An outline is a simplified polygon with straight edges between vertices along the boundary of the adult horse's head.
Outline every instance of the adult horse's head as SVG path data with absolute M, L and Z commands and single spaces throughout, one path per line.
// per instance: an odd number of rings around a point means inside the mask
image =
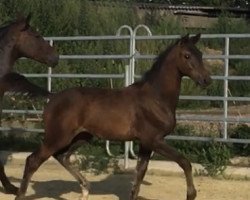
M 54 47 L 53 47 L 46 41 L 44 39 L 40 34 L 31 27 L 29 23 L 31 15 L 30 14 L 26 17 L 22 17 L 12 24 L 9 31 L 12 33 L 12 37 L 15 41 L 15 47 L 14 45 L 16 57 L 25 57 L 30 58 L 53 67 L 58 64 L 59 56 Z
M 179 40 L 177 42 L 175 46 L 174 44 L 174 53 L 176 53 L 178 58 L 177 65 L 178 69 L 182 75 L 188 76 L 189 77 L 195 82 L 200 85 L 200 86 L 205 87 L 211 83 L 211 78 L 209 74 L 209 73 L 204 66 L 202 58 L 202 54 L 195 45 L 199 41 L 200 37 L 200 34 L 194 35 L 196 36 L 191 37 L 190 38 L 188 34 L 187 35 L 183 37 Z

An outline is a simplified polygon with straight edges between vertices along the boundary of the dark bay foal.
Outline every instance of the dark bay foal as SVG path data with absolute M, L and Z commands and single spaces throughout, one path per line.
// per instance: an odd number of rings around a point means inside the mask
M 20 17 L 16 20 L 0 28 L 0 78 L 7 74 L 11 72 L 16 61 L 17 60 L 22 57 L 26 57 L 48 65 L 49 66 L 55 66 L 58 62 L 59 57 L 53 46 L 50 46 L 48 42 L 44 40 L 42 36 L 29 25 L 30 15 L 26 17 Z M 10 182 L 6 176 L 2 162 L 0 160 L 0 180 L 6 192 L 16 194 L 18 189 L 13 185 Z M 3 94 L 0 90 L 0 120 L 1 122 L 2 108 L 2 102 Z M 29 86 L 29 82 L 27 81 L 25 86 Z
M 129 199 L 133 200 L 137 199 L 141 182 L 144 178 L 152 151 L 164 156 L 178 163 L 184 171 L 186 177 L 187 191 L 187 200 L 194 200 L 196 196 L 196 191 L 193 182 L 191 164 L 185 157 L 166 143 L 164 137 L 172 132 L 176 124 L 175 112 L 179 95 L 182 76 L 188 76 L 194 81 L 203 87 L 207 86 L 211 81 L 209 74 L 203 65 L 202 54 L 195 45 L 200 38 L 200 34 L 193 37 L 186 36 L 182 38 L 159 55 L 155 61 L 151 69 L 145 74 L 141 80 L 128 87 L 119 90 L 88 88 L 72 88 L 50 96 L 50 100 L 44 111 L 44 118 L 45 130 L 44 141 L 38 150 L 31 154 L 27 159 L 22 182 L 16 200 L 24 199 L 28 184 L 32 176 L 39 166 L 51 156 L 53 156 L 73 175 L 80 184 L 82 188 L 82 200 L 88 199 L 89 189 L 87 181 L 79 172 L 70 166 L 69 158 L 75 148 L 85 142 L 89 142 L 93 136 L 109 140 L 120 140 L 118 141 L 139 140 L 140 146 L 134 182 Z

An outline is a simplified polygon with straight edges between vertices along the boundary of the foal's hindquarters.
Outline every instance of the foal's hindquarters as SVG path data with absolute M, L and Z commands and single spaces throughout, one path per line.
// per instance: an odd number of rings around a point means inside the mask
M 98 99 L 102 99 L 103 104 L 106 98 L 92 98 L 92 93 L 101 95 L 102 91 L 91 92 L 83 97 L 81 89 L 73 89 L 62 93 L 62 96 L 55 94 L 44 110 L 44 118 L 45 130 L 44 141 L 38 150 L 33 153 L 27 158 L 23 178 L 16 199 L 23 199 L 32 175 L 39 167 L 42 163 L 52 156 L 67 170 L 68 170 L 79 183 L 82 189 L 82 193 L 81 200 L 87 200 L 89 192 L 89 185 L 86 179 L 82 176 L 80 172 L 71 166 L 69 159 L 71 154 L 81 145 L 91 140 L 93 136 L 89 132 L 88 130 L 96 129 L 92 132 L 98 132 L 100 122 L 104 120 L 102 112 L 112 113 L 111 121 L 102 126 L 102 133 L 109 133 L 108 123 L 113 124 L 114 132 L 118 131 L 122 126 L 126 127 L 126 119 L 118 113 L 117 116 L 113 116 L 114 113 L 108 108 L 98 103 Z M 126 128 L 122 128 L 123 131 L 119 131 L 121 137 L 127 131 Z M 96 124 L 97 124 L 97 128 L 92 128 Z M 99 106 L 103 108 L 98 111 Z M 121 105 L 126 103 L 121 101 Z M 119 120 L 119 124 L 115 122 Z M 116 104 L 114 105 L 118 106 L 120 105 Z M 124 107 L 124 113 L 126 110 Z

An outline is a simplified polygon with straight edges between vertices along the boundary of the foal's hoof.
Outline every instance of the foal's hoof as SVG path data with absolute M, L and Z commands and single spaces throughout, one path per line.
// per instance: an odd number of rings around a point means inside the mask
M 16 196 L 15 200 L 25 200 L 25 196 Z
M 79 198 L 79 200 L 88 200 L 88 196 L 82 196 L 82 194 Z
M 88 200 L 89 192 L 88 190 L 82 190 L 82 194 L 79 199 L 80 200 Z
M 11 184 L 12 185 L 10 185 L 6 187 L 5 188 L 5 193 L 10 194 L 12 194 L 17 195 L 18 189 L 17 187 Z
M 187 194 L 187 200 L 194 200 L 196 198 L 197 194 L 196 190 L 195 189 L 193 190 Z

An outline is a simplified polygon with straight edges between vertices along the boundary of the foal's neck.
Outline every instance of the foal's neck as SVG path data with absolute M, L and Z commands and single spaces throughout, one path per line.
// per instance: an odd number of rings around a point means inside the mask
M 157 91 L 159 97 L 164 104 L 170 108 L 173 113 L 175 113 L 179 97 L 180 90 L 181 84 L 181 79 L 182 77 L 178 70 L 178 69 L 175 65 L 175 63 L 170 60 L 166 60 L 164 64 L 159 70 L 155 76 L 154 79 L 149 82 L 149 83 L 152 87 L 151 86 L 152 89 Z

